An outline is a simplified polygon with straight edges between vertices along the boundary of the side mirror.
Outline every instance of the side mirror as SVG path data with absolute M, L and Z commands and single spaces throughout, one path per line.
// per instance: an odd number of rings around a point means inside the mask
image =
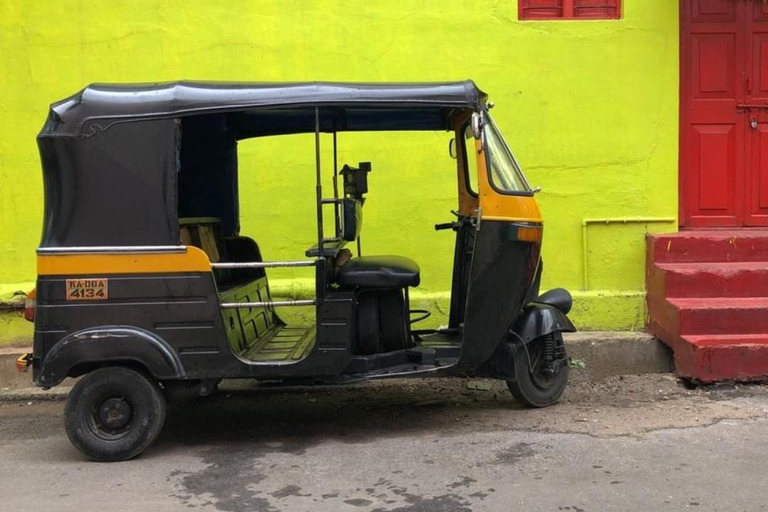
M 456 139 L 452 138 L 449 142 L 449 154 L 452 159 L 456 160 L 458 156 Z
M 471 126 L 472 132 L 476 140 L 481 138 L 481 128 L 482 122 L 481 115 L 476 112 L 472 114 L 471 121 Z

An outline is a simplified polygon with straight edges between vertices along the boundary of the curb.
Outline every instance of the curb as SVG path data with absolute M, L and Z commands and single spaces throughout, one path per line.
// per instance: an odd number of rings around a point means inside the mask
M 665 373 L 674 372 L 672 353 L 663 343 L 649 334 L 642 332 L 608 331 L 586 331 L 565 334 L 566 347 L 573 363 L 570 377 L 571 383 L 586 382 L 597 382 L 609 377 L 620 375 L 631 375 Z M 65 400 L 70 390 L 71 386 L 60 386 L 45 390 L 31 386 L 31 373 L 18 373 L 15 368 L 15 357 L 30 350 L 28 348 L 0 348 L 0 402 L 25 401 Z
M 61 386 L 45 390 L 41 388 L 28 388 L 16 389 L 0 388 L 0 403 L 4 402 L 35 401 L 62 401 L 66 399 L 71 389 L 71 386 Z
M 674 363 L 672 351 L 658 339 L 645 332 L 605 331 L 584 331 L 575 333 L 565 333 L 564 338 L 567 351 L 572 360 L 571 380 L 597 382 L 609 377 L 621 375 L 632 375 L 666 373 L 674 372 Z

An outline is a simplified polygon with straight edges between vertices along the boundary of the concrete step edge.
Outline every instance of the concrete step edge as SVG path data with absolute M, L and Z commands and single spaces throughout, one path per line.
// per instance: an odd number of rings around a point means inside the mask
M 717 262 L 661 262 L 653 264 L 656 268 L 665 272 L 674 273 L 683 273 L 688 274 L 692 273 L 727 274 L 732 274 L 738 272 L 746 272 L 759 273 L 768 272 L 768 261 L 761 260 L 759 261 L 739 261 Z

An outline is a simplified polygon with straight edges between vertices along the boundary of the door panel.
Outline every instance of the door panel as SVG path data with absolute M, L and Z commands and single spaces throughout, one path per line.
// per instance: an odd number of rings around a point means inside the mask
M 761 121 L 757 128 L 753 130 L 750 138 L 751 148 L 751 167 L 752 172 L 750 178 L 751 186 L 749 201 L 749 225 L 768 225 L 768 176 L 766 176 L 765 169 L 768 168 L 768 116 L 764 115 L 755 117 Z
M 719 99 L 732 100 L 736 98 L 736 34 L 705 33 L 705 34 L 692 34 L 691 100 L 710 99 Z
M 745 101 L 741 57 L 744 52 L 744 35 L 739 29 L 742 17 L 740 3 L 732 0 L 690 0 L 683 3 L 681 14 L 681 131 L 680 222 L 687 226 L 737 226 L 743 223 L 743 201 L 745 115 L 736 107 Z
M 764 2 L 755 2 L 753 5 L 752 20 L 758 22 L 763 22 L 768 21 L 768 5 Z
M 691 13 L 690 19 L 693 23 L 732 22 L 736 22 L 736 4 L 731 0 L 700 0 L 687 3 Z
M 749 109 L 743 109 L 747 128 L 747 138 L 748 166 L 746 178 L 746 213 L 745 224 L 751 226 L 768 226 L 768 5 L 759 2 L 753 4 L 748 15 L 749 22 L 747 28 L 748 37 L 750 42 L 747 63 L 749 71 L 747 83 L 747 103 L 751 105 Z M 753 129 L 753 119 L 758 123 Z
M 732 193 L 723 193 L 722 170 L 727 169 L 727 175 L 733 175 L 732 171 L 735 131 L 735 125 L 699 125 L 691 127 L 695 138 L 694 145 L 694 164 L 699 170 L 699 204 L 702 210 L 731 210 L 733 203 Z
M 739 186 L 738 181 L 736 148 L 743 143 L 740 126 L 736 123 L 729 124 L 697 124 L 690 127 L 689 153 L 691 165 L 698 170 L 691 178 L 689 191 L 697 193 L 687 195 L 688 203 L 696 205 L 696 210 L 692 211 L 692 217 L 716 221 L 723 225 L 738 225 L 737 210 Z
M 753 63 L 752 64 L 752 78 L 748 84 L 749 92 L 753 99 L 759 98 L 768 99 L 768 65 L 764 65 L 768 62 L 768 32 L 763 33 L 754 33 L 752 36 Z

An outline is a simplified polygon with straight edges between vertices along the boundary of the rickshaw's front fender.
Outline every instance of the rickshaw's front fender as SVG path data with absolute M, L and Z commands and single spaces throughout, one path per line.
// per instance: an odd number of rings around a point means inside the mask
M 558 332 L 575 332 L 576 328 L 564 312 L 554 305 L 538 302 L 534 302 L 527 305 L 513 326 L 511 331 L 517 335 L 518 340 L 527 343 L 539 337 Z
M 576 329 L 563 310 L 554 305 L 541 302 L 535 302 L 527 305 L 510 330 L 508 335 L 502 340 L 493 356 L 476 372 L 481 376 L 511 380 L 515 380 L 514 361 L 516 352 L 528 343 L 537 338 L 557 332 L 575 332 Z
M 141 366 L 157 379 L 184 379 L 185 373 L 178 355 L 166 341 L 149 331 L 129 326 L 103 326 L 74 332 L 56 343 L 48 352 L 40 363 L 39 371 L 35 372 L 35 383 L 42 387 L 51 387 L 59 384 L 78 366 L 121 364 L 127 363 Z

